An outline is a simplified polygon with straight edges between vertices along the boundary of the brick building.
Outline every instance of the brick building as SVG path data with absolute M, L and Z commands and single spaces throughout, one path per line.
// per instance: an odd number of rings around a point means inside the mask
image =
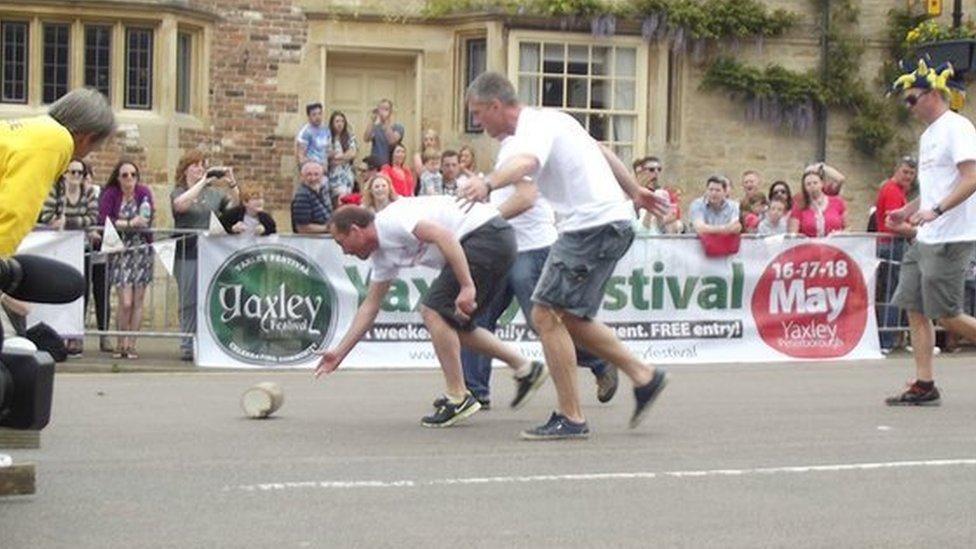
M 706 173 L 725 172 L 737 182 L 739 172 L 750 168 L 762 171 L 767 182 L 783 177 L 796 187 L 801 166 L 817 157 L 817 133 L 793 134 L 744 118 L 744 106 L 722 94 L 698 91 L 703 69 L 692 54 L 675 55 L 666 42 L 643 40 L 639 22 L 618 21 L 613 36 L 594 36 L 587 20 L 479 13 L 421 18 L 422 1 L 316 0 L 134 0 L 8 0 L 0 6 L 0 118 L 43 113 L 45 106 L 69 88 L 86 84 L 102 88 L 118 110 L 119 138 L 94 157 L 100 179 L 121 153 L 138 161 L 158 196 L 168 195 L 178 157 L 188 148 L 204 147 L 217 163 L 233 165 L 240 181 L 263 184 L 280 227 L 288 227 L 288 203 L 296 181 L 292 139 L 304 120 L 304 104 L 317 100 L 344 112 L 358 135 L 378 98 L 391 98 L 411 152 L 427 127 L 439 131 L 446 146 L 474 145 L 482 167 L 488 167 L 495 146 L 467 118 L 461 98 L 469 78 L 486 68 L 509 73 L 526 102 L 564 107 L 625 158 L 648 154 L 660 155 L 667 164 L 666 180 L 686 188 L 685 201 L 697 194 Z M 784 37 L 759 44 L 710 43 L 708 51 L 735 49 L 740 59 L 762 66 L 773 61 L 800 70 L 820 66 L 817 3 L 769 0 L 767 5 L 800 13 L 803 20 Z M 854 203 L 854 212 L 864 211 L 889 166 L 855 152 L 846 133 L 848 117 L 831 112 L 825 157 L 850 175 L 844 195 Z M 859 31 L 866 42 L 865 74 L 875 74 L 887 47 L 887 12 L 905 1 L 860 1 Z M 966 1 L 966 12 L 976 11 L 976 2 Z

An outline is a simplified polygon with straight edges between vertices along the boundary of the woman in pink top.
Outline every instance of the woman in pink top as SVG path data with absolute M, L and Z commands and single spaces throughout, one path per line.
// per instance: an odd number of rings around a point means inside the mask
M 413 196 L 414 192 L 415 180 L 410 168 L 405 163 L 407 156 L 407 152 L 404 144 L 397 144 L 392 148 L 390 156 L 389 163 L 381 168 L 381 172 L 387 176 L 392 184 L 393 188 L 399 196 Z
M 846 206 L 844 200 L 838 196 L 828 196 L 824 191 L 824 174 L 827 169 L 837 171 L 821 163 L 813 166 L 804 171 L 802 179 L 802 199 L 794 201 L 794 206 L 790 215 L 789 226 L 789 234 L 802 234 L 809 237 L 816 237 L 825 236 L 833 232 L 846 229 Z

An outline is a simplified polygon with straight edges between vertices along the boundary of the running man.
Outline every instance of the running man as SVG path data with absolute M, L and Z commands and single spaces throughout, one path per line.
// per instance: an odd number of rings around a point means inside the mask
M 976 200 L 972 197 L 976 188 L 976 129 L 968 119 L 950 110 L 948 80 L 954 76 L 951 66 L 937 70 L 927 67 L 924 61 L 919 61 L 917 71 L 900 76 L 892 87 L 902 93 L 905 104 L 915 117 L 927 125 L 919 143 L 918 169 L 919 197 L 902 207 L 888 212 L 887 223 L 888 227 L 918 226 L 915 242 L 909 246 L 903 257 L 897 285 L 892 302 L 907 311 L 917 376 L 902 393 L 887 398 L 885 403 L 891 406 L 934 406 L 942 401 L 934 381 L 932 360 L 935 342 L 933 320 L 937 320 L 946 330 L 976 342 L 976 318 L 963 313 L 965 274 L 973 255 L 976 238 Z
M 441 270 L 423 300 L 420 310 L 442 369 L 447 387 L 445 395 L 434 401 L 435 413 L 422 419 L 422 425 L 429 427 L 447 427 L 469 417 L 482 407 L 465 386 L 460 361 L 461 346 L 503 361 L 514 369 L 516 386 L 512 408 L 520 408 L 545 380 L 548 371 L 543 363 L 527 361 L 518 351 L 499 340 L 493 333 L 475 326 L 472 320 L 494 297 L 516 257 L 516 243 L 513 229 L 494 208 L 480 203 L 462 211 L 452 196 L 431 196 L 398 199 L 376 214 L 359 206 L 342 206 L 331 219 L 331 234 L 344 253 L 372 261 L 372 273 L 366 296 L 356 313 L 349 329 L 337 346 L 322 353 L 316 376 L 333 372 L 376 320 L 381 301 L 401 268 L 421 265 Z
M 556 110 L 528 108 L 520 105 L 513 85 L 498 72 L 487 72 L 474 79 L 465 96 L 470 111 L 490 136 L 500 140 L 511 134 L 517 138 L 519 150 L 487 176 L 472 178 L 461 194 L 469 201 L 482 201 L 494 190 L 530 177 L 557 214 L 559 235 L 552 247 L 532 297 L 532 321 L 539 334 L 558 396 L 558 409 L 545 424 L 521 433 L 524 439 L 539 440 L 588 437 L 589 428 L 581 410 L 576 379 L 574 345 L 580 346 L 623 371 L 633 381 L 636 406 L 629 425 L 636 428 L 667 382 L 665 371 L 648 367 L 629 351 L 608 327 L 594 318 L 603 300 L 604 285 L 633 241 L 634 207 L 627 197 L 643 208 L 665 215 L 670 207 L 650 190 L 639 186 L 627 167 L 612 151 L 595 141 L 571 116 Z

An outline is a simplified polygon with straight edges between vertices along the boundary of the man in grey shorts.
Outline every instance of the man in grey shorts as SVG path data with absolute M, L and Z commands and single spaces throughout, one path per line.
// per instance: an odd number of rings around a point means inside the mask
M 589 429 L 580 406 L 576 378 L 575 344 L 614 365 L 631 378 L 637 403 L 630 425 L 636 427 L 667 382 L 664 370 L 650 368 L 629 351 L 608 327 L 594 319 L 603 300 L 603 289 L 618 260 L 625 254 L 634 237 L 632 222 L 635 209 L 628 196 L 639 206 L 665 215 L 669 207 L 650 190 L 639 186 L 623 161 L 588 135 L 575 119 L 557 110 L 528 108 L 520 105 L 513 85 L 500 73 L 487 72 L 477 77 L 467 90 L 466 99 L 470 111 L 491 137 L 501 140 L 510 135 L 516 137 L 518 149 L 489 175 L 471 178 L 461 194 L 468 201 L 483 201 L 493 190 L 531 177 L 556 214 L 559 235 L 552 247 L 533 295 L 532 321 L 538 331 L 558 396 L 558 408 L 544 425 L 522 432 L 523 439 L 538 440 L 588 437 Z
M 400 269 L 420 265 L 441 270 L 422 301 L 420 311 L 442 369 L 447 387 L 445 395 L 434 401 L 434 413 L 422 419 L 422 425 L 429 427 L 448 427 L 476 413 L 482 406 L 465 387 L 461 370 L 460 350 L 463 346 L 503 361 L 515 370 L 516 396 L 512 406 L 517 407 L 539 388 L 548 374 L 543 363 L 527 361 L 516 349 L 501 342 L 493 333 L 475 326 L 472 320 L 495 296 L 516 256 L 516 243 L 513 229 L 494 208 L 481 204 L 462 211 L 451 196 L 399 198 L 376 214 L 359 206 L 345 206 L 337 210 L 330 223 L 332 236 L 345 253 L 372 261 L 372 271 L 367 294 L 358 309 L 347 332 L 337 346 L 322 353 L 316 376 L 333 372 L 373 324 L 383 299 Z
M 965 273 L 976 247 L 976 200 L 972 197 L 976 188 L 976 129 L 970 121 L 949 109 L 947 79 L 952 77 L 951 67 L 929 68 L 921 61 L 917 70 L 900 77 L 892 87 L 902 92 L 905 103 L 914 116 L 928 125 L 920 139 L 918 169 L 919 197 L 901 208 L 891 211 L 887 217 L 888 227 L 918 225 L 916 240 L 905 253 L 892 303 L 907 310 L 918 377 L 901 393 L 886 399 L 887 405 L 939 405 L 940 394 L 934 383 L 932 361 L 935 337 L 932 320 L 937 320 L 945 329 L 971 340 L 976 340 L 976 319 L 962 312 Z

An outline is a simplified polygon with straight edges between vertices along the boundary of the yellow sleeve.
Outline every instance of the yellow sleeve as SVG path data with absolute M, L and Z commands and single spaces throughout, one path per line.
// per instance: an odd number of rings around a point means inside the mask
M 63 171 L 70 159 L 73 143 L 69 142 L 67 148 L 32 149 L 11 152 L 7 159 L 7 165 L 0 184 L 0 257 L 7 257 L 13 254 L 26 234 L 33 228 L 44 200 L 54 182 Z

